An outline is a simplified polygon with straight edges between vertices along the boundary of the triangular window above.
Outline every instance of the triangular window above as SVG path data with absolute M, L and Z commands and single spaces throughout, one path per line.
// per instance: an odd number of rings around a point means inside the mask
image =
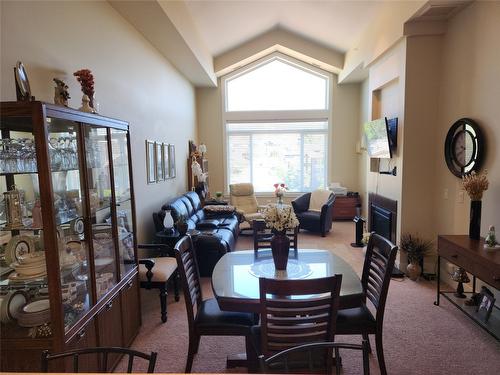
M 269 111 L 292 110 L 328 110 L 328 77 L 281 59 L 279 56 L 274 58 L 245 71 L 226 81 L 226 111 L 230 112 L 237 111 Z

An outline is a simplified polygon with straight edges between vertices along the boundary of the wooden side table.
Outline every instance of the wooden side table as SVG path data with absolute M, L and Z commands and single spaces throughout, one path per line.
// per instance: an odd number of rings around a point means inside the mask
M 437 282 L 437 295 L 434 303 L 437 307 L 440 302 L 440 296 L 443 296 L 499 341 L 500 341 L 500 308 L 494 305 L 491 315 L 487 321 L 483 320 L 476 310 L 478 306 L 469 306 L 465 304 L 465 299 L 458 298 L 454 296 L 454 291 L 441 291 L 440 268 L 441 258 L 445 258 L 448 261 L 464 269 L 469 273 L 473 275 L 473 291 L 465 294 L 470 297 L 476 292 L 476 277 L 497 290 L 500 289 L 500 251 L 486 251 L 483 246 L 484 244 L 484 239 L 478 240 L 472 240 L 466 235 L 438 235 L 438 259 Z
M 353 220 L 357 213 L 356 207 L 360 204 L 360 199 L 359 195 L 349 195 L 347 196 L 337 195 L 334 202 L 333 207 L 333 220 Z

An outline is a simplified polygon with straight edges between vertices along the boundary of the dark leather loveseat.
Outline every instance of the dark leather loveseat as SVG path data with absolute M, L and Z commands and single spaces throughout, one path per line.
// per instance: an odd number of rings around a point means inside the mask
M 239 223 L 235 214 L 207 214 L 202 207 L 198 195 L 194 192 L 189 192 L 168 202 L 161 207 L 161 211 L 153 215 L 157 232 L 163 230 L 163 219 L 165 214 L 165 210 L 170 210 L 175 223 L 182 214 L 187 218 L 188 229 L 199 229 L 201 233 L 193 237 L 193 242 L 196 248 L 199 269 L 201 276 L 211 276 L 213 268 L 219 259 L 226 253 L 234 249 L 239 232 Z

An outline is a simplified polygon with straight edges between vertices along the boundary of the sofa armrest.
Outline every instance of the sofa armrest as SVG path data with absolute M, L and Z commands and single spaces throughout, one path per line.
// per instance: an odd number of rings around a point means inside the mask
M 295 213 L 298 213 L 306 211 L 309 209 L 309 205 L 310 201 L 311 193 L 307 193 L 300 196 L 291 202 Z

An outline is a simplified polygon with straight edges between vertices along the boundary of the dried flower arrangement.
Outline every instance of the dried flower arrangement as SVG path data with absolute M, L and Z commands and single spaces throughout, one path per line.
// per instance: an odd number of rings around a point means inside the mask
M 472 201 L 480 201 L 482 198 L 483 192 L 487 190 L 489 186 L 489 182 L 487 178 L 487 172 L 485 169 L 484 173 L 477 173 L 473 171 L 468 175 L 464 175 L 462 178 L 462 184 L 464 189 L 467 193 Z
M 298 226 L 299 223 L 293 210 L 291 206 L 287 206 L 269 205 L 264 209 L 263 213 L 265 222 L 267 227 L 275 231 L 279 232 L 283 232 L 288 229 L 292 229 Z
M 95 91 L 94 90 L 94 78 L 91 71 L 87 69 L 82 69 L 73 73 L 73 74 L 81 85 L 82 92 L 89 97 L 90 101 L 90 105 L 93 109 L 93 99 Z

